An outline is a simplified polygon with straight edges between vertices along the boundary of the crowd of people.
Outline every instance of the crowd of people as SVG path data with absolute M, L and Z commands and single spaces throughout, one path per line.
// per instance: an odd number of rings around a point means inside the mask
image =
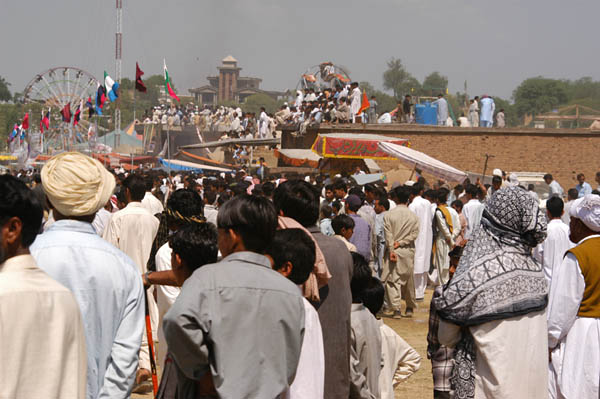
M 432 363 L 434 398 L 597 398 L 600 372 L 599 273 L 600 194 L 579 174 L 577 187 L 564 191 L 551 175 L 544 176 L 550 192 L 543 208 L 536 192 L 520 185 L 517 177 L 495 169 L 491 185 L 468 181 L 452 187 L 442 180 L 431 183 L 421 176 L 405 183 L 356 185 L 341 175 L 296 177 L 238 174 L 202 175 L 148 171 L 122 174 L 109 171 L 97 161 L 80 153 L 66 152 L 49 159 L 39 174 L 0 175 L 0 319 L 0 347 L 8 366 L 0 370 L 0 397 L 117 398 L 151 390 L 157 363 L 161 371 L 157 398 L 394 398 L 394 388 L 420 369 L 421 355 L 383 321 L 411 317 L 424 302 L 427 287 L 435 288 L 430 308 L 427 356 Z

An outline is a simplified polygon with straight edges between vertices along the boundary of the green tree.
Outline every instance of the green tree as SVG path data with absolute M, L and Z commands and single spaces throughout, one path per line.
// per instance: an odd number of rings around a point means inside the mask
M 428 75 L 424 80 L 422 86 L 422 95 L 435 96 L 440 93 L 445 94 L 448 86 L 448 78 L 435 71 Z
M 4 78 L 0 76 L 0 101 L 6 102 L 11 100 L 12 96 L 9 89 L 10 83 L 7 82 Z
M 513 92 L 513 98 L 515 106 L 515 110 L 519 117 L 528 114 L 535 115 L 547 112 L 560 105 L 566 103 L 568 99 L 567 88 L 568 84 L 560 80 L 551 79 L 540 77 L 525 79 Z
M 515 127 L 521 125 L 519 117 L 515 111 L 514 106 L 507 100 L 503 99 L 499 97 L 494 97 L 495 107 L 495 111 L 496 113 L 503 109 L 504 109 L 506 125 L 508 127 Z
M 261 107 L 265 107 L 267 113 L 275 113 L 281 104 L 266 94 L 259 93 L 250 96 L 246 98 L 243 104 L 242 109 L 246 112 L 254 112 L 258 116 Z
M 417 80 L 405 69 L 400 59 L 393 58 L 387 62 L 387 69 L 383 74 L 383 85 L 385 90 L 391 90 L 395 98 L 399 99 L 405 94 L 412 93 L 417 87 L 421 87 Z

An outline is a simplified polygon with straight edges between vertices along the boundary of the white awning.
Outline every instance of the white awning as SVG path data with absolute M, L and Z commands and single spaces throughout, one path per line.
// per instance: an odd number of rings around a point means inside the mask
M 467 177 L 466 173 L 457 169 L 438 160 L 423 153 L 407 147 L 385 142 L 380 142 L 379 147 L 381 150 L 397 158 L 401 161 L 413 167 L 415 166 L 441 179 L 444 179 L 450 181 L 461 182 Z

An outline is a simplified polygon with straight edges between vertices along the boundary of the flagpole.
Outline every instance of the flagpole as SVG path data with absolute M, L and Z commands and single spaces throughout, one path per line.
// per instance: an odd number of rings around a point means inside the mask
M 134 86 L 133 93 L 133 119 L 134 125 L 135 127 L 136 113 L 136 90 Z

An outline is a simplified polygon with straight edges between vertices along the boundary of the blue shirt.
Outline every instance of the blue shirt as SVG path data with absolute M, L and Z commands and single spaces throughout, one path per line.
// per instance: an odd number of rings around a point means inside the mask
M 371 258 L 371 228 L 367 221 L 366 222 L 363 218 L 356 214 L 348 214 L 354 221 L 355 225 L 353 233 L 349 241 L 356 246 L 358 253 L 362 255 L 369 262 Z
M 329 236 L 333 236 L 336 234 L 335 233 L 332 227 L 332 220 L 329 218 L 325 218 L 320 221 L 320 231 L 325 235 Z
M 583 184 L 577 184 L 575 187 L 578 192 L 578 198 L 581 198 L 585 196 L 585 195 L 592 194 L 592 188 L 590 184 L 584 181 Z
M 79 306 L 84 324 L 87 354 L 87 398 L 129 398 L 132 389 L 138 365 L 138 355 L 144 330 L 144 294 L 142 281 L 137 267 L 128 256 L 97 235 L 90 223 L 73 220 L 59 220 L 50 226 L 48 230 L 37 237 L 30 250 L 39 267 L 72 292 Z

